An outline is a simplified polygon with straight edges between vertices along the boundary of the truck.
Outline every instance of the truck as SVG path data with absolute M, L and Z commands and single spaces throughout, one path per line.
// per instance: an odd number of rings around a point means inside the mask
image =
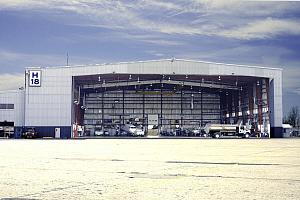
M 203 131 L 208 135 L 214 138 L 219 138 L 225 136 L 237 136 L 245 138 L 249 138 L 251 134 L 251 130 L 246 126 L 241 123 L 243 122 L 240 122 L 236 124 L 215 124 L 207 123 L 204 128 Z

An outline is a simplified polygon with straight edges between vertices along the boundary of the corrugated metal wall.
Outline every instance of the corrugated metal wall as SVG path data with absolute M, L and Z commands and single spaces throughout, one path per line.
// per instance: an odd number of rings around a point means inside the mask
M 14 125 L 17 126 L 23 126 L 24 124 L 24 90 L 19 90 L 17 91 L 1 91 L 0 94 L 0 104 L 14 104 L 13 109 L 9 109 L 5 108 L 0 109 L 0 121 L 5 121 L 14 122 Z

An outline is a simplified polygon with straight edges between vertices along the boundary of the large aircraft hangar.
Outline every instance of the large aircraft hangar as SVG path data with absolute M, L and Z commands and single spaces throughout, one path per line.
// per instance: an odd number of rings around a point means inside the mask
M 52 67 L 30 67 L 25 70 L 24 120 L 23 127 L 35 127 L 40 137 L 58 137 L 62 138 L 95 137 L 98 130 L 110 130 L 108 135 L 116 136 L 122 134 L 116 131 L 129 124 L 133 124 L 142 128 L 146 135 L 160 136 L 166 134 L 171 130 L 178 128 L 182 130 L 190 130 L 196 127 L 202 127 L 209 123 L 224 124 L 235 124 L 239 122 L 252 127 L 256 132 L 269 132 L 271 137 L 282 137 L 282 69 L 218 63 L 178 59 L 174 59 L 142 61 L 110 64 Z

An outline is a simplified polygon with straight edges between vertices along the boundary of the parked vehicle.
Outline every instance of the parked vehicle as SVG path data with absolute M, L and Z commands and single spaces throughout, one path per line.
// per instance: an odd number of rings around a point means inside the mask
M 138 128 L 135 126 L 131 124 L 126 124 L 122 126 L 121 130 L 127 132 L 129 135 L 134 136 L 144 136 L 145 134 L 144 130 L 142 128 Z
M 104 136 L 104 130 L 101 128 L 95 128 L 95 130 L 94 135 L 97 136 Z
M 298 130 L 294 130 L 291 132 L 291 136 L 294 137 L 300 137 L 300 131 Z
M 177 128 L 176 131 L 176 135 L 185 137 L 189 137 L 194 136 L 194 132 L 191 130 L 183 128 Z
M 160 135 L 165 136 L 176 136 L 176 130 L 168 128 L 164 129 L 160 132 Z
M 26 128 L 24 132 L 22 134 L 22 138 L 28 138 L 26 139 L 33 138 L 37 138 L 37 132 L 35 128 L 33 127 L 30 127 Z
M 206 137 L 208 136 L 207 133 L 206 133 L 199 127 L 197 128 L 192 129 L 193 136 Z
M 209 124 L 211 123 L 206 124 L 204 128 L 204 132 L 208 135 L 215 138 L 219 138 L 223 136 L 237 136 L 245 138 L 249 138 L 251 133 L 250 129 L 248 129 L 244 124 L 243 126 L 241 122 L 238 124 Z
M 13 138 L 14 136 L 14 127 L 12 126 L 0 126 L 0 137 L 2 137 Z

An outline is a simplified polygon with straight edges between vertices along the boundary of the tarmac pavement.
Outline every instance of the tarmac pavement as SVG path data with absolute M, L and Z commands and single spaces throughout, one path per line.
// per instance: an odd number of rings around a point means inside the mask
M 300 199 L 300 139 L 159 139 L 110 139 L 54 140 L 28 140 L 0 139 L 0 199 L 125 199 L 165 199 L 293 199 Z

